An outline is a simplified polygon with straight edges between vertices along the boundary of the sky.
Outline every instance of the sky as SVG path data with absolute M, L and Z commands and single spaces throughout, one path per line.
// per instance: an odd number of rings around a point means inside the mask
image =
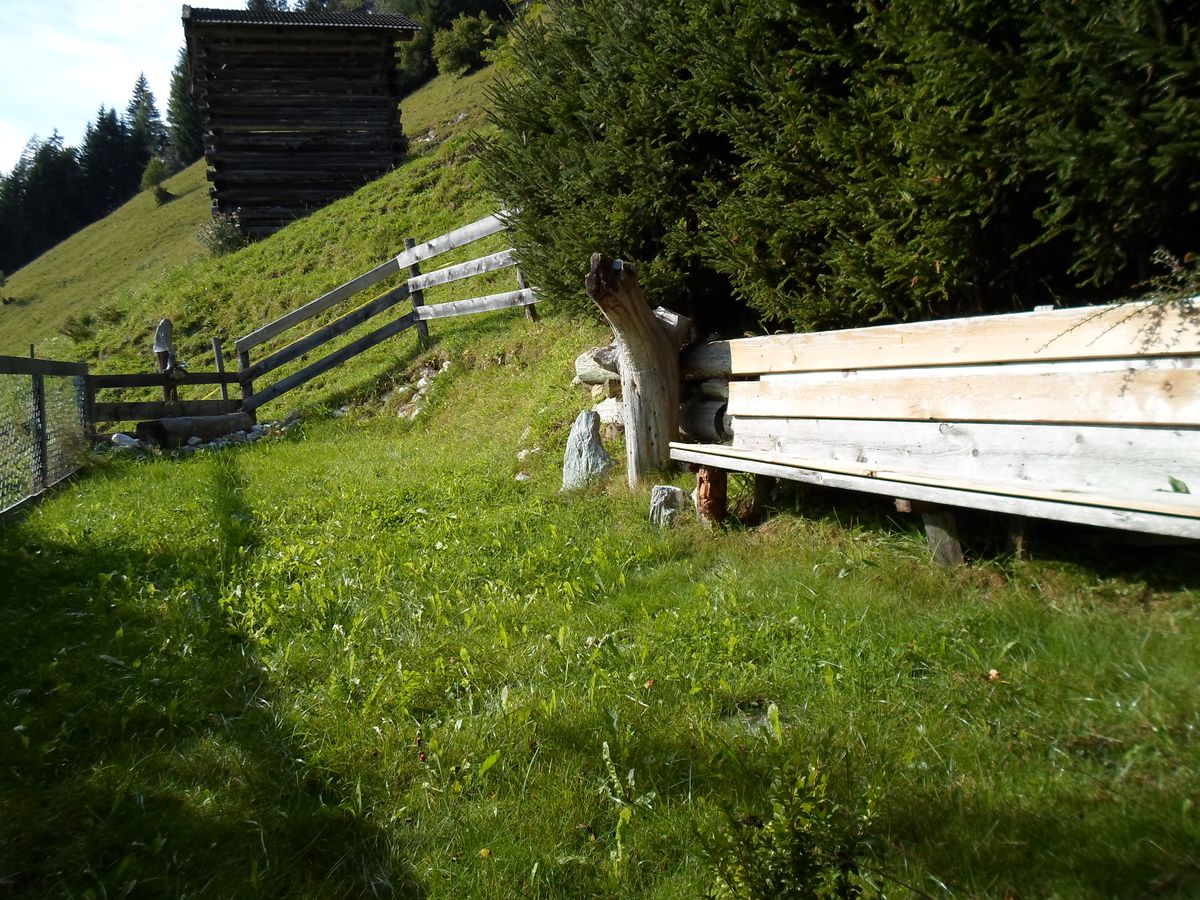
M 80 146 L 87 123 L 94 120 L 101 104 L 123 114 L 139 74 L 144 71 L 164 122 L 172 72 L 184 41 L 181 20 L 182 0 L 0 0 L 0 173 L 9 173 L 19 159 L 24 146 L 34 134 L 45 140 L 56 128 L 69 146 Z M 245 8 L 245 0 L 195 0 L 190 5 L 209 8 Z

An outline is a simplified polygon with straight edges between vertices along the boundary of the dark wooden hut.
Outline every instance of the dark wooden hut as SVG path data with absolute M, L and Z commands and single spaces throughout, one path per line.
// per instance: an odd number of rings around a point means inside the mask
M 214 215 L 234 215 L 245 235 L 263 236 L 318 207 L 347 194 L 397 164 L 407 148 L 399 118 L 395 42 L 412 39 L 419 26 L 404 15 L 290 12 L 207 9 L 184 6 L 182 16 L 192 71 L 193 89 L 203 110 L 206 154 Z

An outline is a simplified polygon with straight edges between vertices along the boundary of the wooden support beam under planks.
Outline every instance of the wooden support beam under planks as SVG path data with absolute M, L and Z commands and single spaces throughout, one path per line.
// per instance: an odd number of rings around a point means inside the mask
M 1144 302 L 996 316 L 986 316 L 805 334 L 774 335 L 696 345 L 685 352 L 682 362 L 685 377 L 692 379 L 792 372 L 1009 362 L 1090 359 L 1136 356 L 1179 356 L 1200 354 L 1200 297 L 1189 300 L 1150 303 Z
M 416 291 L 446 284 L 485 273 L 499 270 L 516 265 L 515 251 L 511 248 L 491 255 L 468 261 L 458 265 L 447 267 L 411 277 L 408 283 L 411 290 Z
M 810 468 L 797 461 L 784 459 L 772 460 L 769 456 L 735 451 L 719 445 L 671 444 L 671 457 L 678 461 L 778 477 L 821 486 L 909 499 L 950 506 L 1059 520 L 1073 523 L 1195 539 L 1200 537 L 1200 517 L 1136 510 L 1092 504 L 1093 498 L 1081 498 L 1062 501 L 1040 497 L 1023 496 L 974 490 L 967 486 L 932 484 L 892 480 L 886 477 L 833 471 L 819 463 Z
M 313 378 L 414 325 L 416 321 L 415 317 L 409 313 L 365 335 L 265 389 L 245 399 L 243 405 L 246 411 L 253 412 L 265 404 Z
M 236 412 L 241 408 L 241 402 L 232 400 L 196 400 L 169 403 L 163 401 L 100 403 L 94 403 L 94 421 L 101 422 L 127 421 L 182 416 L 198 416 L 221 415 Z
M 405 283 L 398 287 L 364 304 L 322 327 L 296 340 L 252 365 L 241 376 L 254 380 L 303 355 L 375 316 L 391 308 L 409 297 L 409 288 Z
M 1098 371 L 1092 363 L 1062 363 L 1055 367 L 996 366 L 991 372 L 977 371 L 957 375 L 954 368 L 903 370 L 890 373 L 886 379 L 859 372 L 831 373 L 823 378 L 803 377 L 730 383 L 729 415 L 783 418 L 835 418 L 1131 425 L 1200 426 L 1200 369 L 1159 367 L 1114 360 L 1108 370 Z
M 990 423 L 883 421 L 844 419 L 790 419 L 737 417 L 733 420 L 734 448 L 793 458 L 862 465 L 874 470 L 906 471 L 919 475 L 1014 486 L 1014 490 L 1043 489 L 1090 491 L 1114 497 L 1139 496 L 1153 500 L 1174 489 L 1173 482 L 1181 482 L 1200 496 L 1200 431 L 1151 428 Z
M 419 320 L 423 321 L 520 307 L 535 303 L 538 299 L 535 289 L 525 289 L 439 304 L 422 306 L 415 309 L 414 313 Z

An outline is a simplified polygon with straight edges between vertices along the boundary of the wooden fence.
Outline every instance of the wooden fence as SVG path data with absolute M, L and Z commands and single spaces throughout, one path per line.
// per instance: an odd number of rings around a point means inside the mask
M 419 264 L 505 230 L 504 213 L 498 213 L 421 243 L 408 239 L 402 252 L 354 279 L 252 331 L 235 342 L 239 365 L 238 378 L 242 394 L 241 408 L 249 412 L 412 327 L 425 342 L 429 320 L 521 307 L 532 317 L 532 305 L 539 300 L 535 290 L 526 286 L 518 269 L 516 290 L 431 305 L 425 304 L 424 290 L 516 266 L 517 261 L 512 248 L 423 274 Z M 408 280 L 283 346 L 252 361 L 251 351 L 390 277 L 407 272 Z M 256 388 L 254 383 L 286 364 L 296 361 L 379 315 L 408 301 L 412 309 L 264 388 Z

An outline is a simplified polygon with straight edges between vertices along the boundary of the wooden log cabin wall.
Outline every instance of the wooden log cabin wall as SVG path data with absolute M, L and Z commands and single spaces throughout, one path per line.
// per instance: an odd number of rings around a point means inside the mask
M 204 9 L 184 6 L 182 15 L 195 92 L 203 112 L 206 154 L 214 215 L 234 216 L 246 236 L 261 237 L 321 206 L 347 194 L 398 164 L 407 148 L 399 117 L 395 42 L 412 39 L 419 26 L 404 15 L 292 12 Z

